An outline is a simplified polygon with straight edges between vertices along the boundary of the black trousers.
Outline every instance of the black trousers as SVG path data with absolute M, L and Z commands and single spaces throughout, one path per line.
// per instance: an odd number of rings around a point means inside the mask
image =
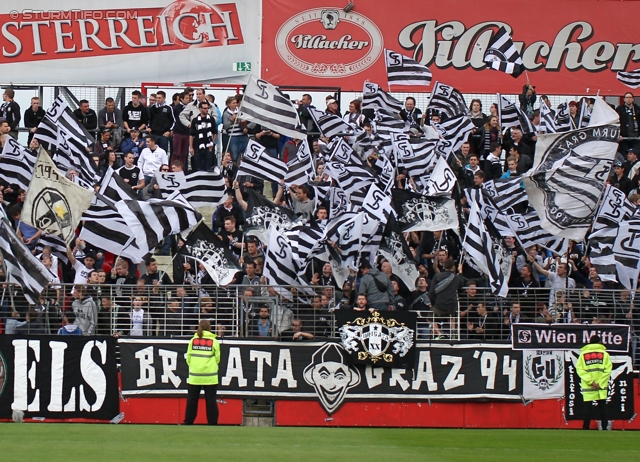
M 599 415 L 599 419 L 596 419 L 601 421 L 601 426 L 603 430 L 606 430 L 608 425 L 606 399 L 601 400 L 596 400 L 597 406 L 593 405 L 593 401 L 585 401 L 583 410 L 584 412 L 583 429 L 587 431 L 590 427 L 591 417 L 594 407 L 597 409 Z
M 185 421 L 184 420 L 185 425 L 192 425 L 194 422 L 197 415 L 198 405 L 201 389 L 204 389 L 206 404 L 207 420 L 209 425 L 217 425 L 219 413 L 216 399 L 217 385 L 194 385 L 188 384 L 188 394 Z

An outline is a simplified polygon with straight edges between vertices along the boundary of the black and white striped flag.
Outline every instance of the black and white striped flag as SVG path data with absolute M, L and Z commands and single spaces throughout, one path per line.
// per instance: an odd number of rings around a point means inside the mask
M 639 210 L 634 204 L 630 202 L 624 193 L 615 187 L 608 185 L 605 190 L 589 237 L 590 251 L 590 262 L 597 270 L 602 280 L 615 282 L 619 281 L 625 288 L 633 291 L 637 289 L 638 272 L 640 268 L 640 256 L 638 246 L 629 245 L 640 232 Z
M 337 135 L 350 135 L 354 133 L 354 129 L 341 118 L 333 114 L 324 112 L 309 106 L 308 111 L 322 135 L 327 138 L 331 138 Z
M 586 98 L 583 98 L 582 101 L 581 108 L 578 121 L 578 127 L 574 128 L 584 128 L 588 127 L 591 117 L 591 109 L 588 104 Z
M 5 143 L 0 160 L 0 180 L 10 185 L 16 185 L 25 190 L 27 190 L 32 177 L 35 165 L 38 156 L 20 144 L 11 137 L 7 137 Z
M 372 126 L 375 126 L 375 132 L 384 139 L 391 139 L 391 133 L 405 133 L 406 129 L 405 125 L 405 121 L 401 119 L 397 113 L 393 113 L 383 110 L 378 110 L 372 123 Z
M 376 180 L 371 173 L 362 166 L 355 164 L 343 164 L 342 162 L 330 161 L 325 164 L 325 172 L 336 181 L 339 186 L 344 190 L 352 205 L 361 207 L 370 185 Z
M 622 83 L 627 86 L 634 89 L 640 87 L 640 68 L 629 72 L 619 71 L 616 75 L 617 79 Z
M 499 123 L 501 127 L 505 128 L 516 127 L 520 127 L 524 135 L 525 134 L 535 134 L 535 129 L 531 121 L 523 111 L 507 98 L 502 95 L 498 94 L 498 101 L 499 99 L 498 109 Z
M 568 241 L 566 239 L 558 238 L 554 236 L 543 228 L 540 218 L 535 210 L 531 210 L 525 214 L 510 213 L 506 212 L 504 213 L 507 223 L 517 239 L 525 250 L 534 245 L 540 245 L 559 255 L 566 255 L 566 245 Z
M 526 192 L 522 184 L 522 179 L 518 177 L 512 177 L 514 178 L 509 178 L 490 180 L 483 183 L 483 188 L 488 194 L 494 204 L 501 210 L 506 210 L 520 203 L 528 200 L 527 197 Z
M 328 157 L 329 161 L 339 161 L 345 164 L 350 164 L 363 165 L 362 161 L 353 149 L 344 139 L 340 138 L 341 139 L 337 139 L 330 144 L 330 151 Z
M 456 152 L 468 138 L 472 131 L 476 128 L 472 121 L 464 114 L 460 114 L 436 125 L 434 127 L 441 135 L 444 140 L 449 142 L 448 147 L 449 152 Z
M 138 196 L 131 186 L 115 173 L 113 169 L 108 168 L 101 181 L 100 188 L 90 207 L 83 215 L 84 225 L 80 233 L 80 238 L 103 250 L 129 258 L 135 263 L 140 263 L 147 252 L 139 248 L 133 236 L 129 227 L 116 207 L 117 202 L 123 200 L 136 200 Z
M 280 90 L 266 81 L 251 75 L 249 82 L 245 90 L 239 112 L 239 118 L 244 120 L 253 121 L 278 133 L 292 138 L 301 139 L 306 137 L 306 130 L 300 125 L 297 109 L 290 100 L 286 98 Z
M 433 169 L 437 160 L 437 155 L 434 150 L 438 140 L 409 139 L 403 136 L 393 136 L 393 144 L 398 160 L 398 165 L 403 165 L 407 171 L 407 175 L 414 177 L 419 177 L 424 175 L 429 171 Z
M 267 249 L 265 255 L 264 269 L 263 274 L 270 285 L 282 296 L 289 300 L 293 299 L 290 287 L 299 285 L 298 278 L 298 267 L 296 263 L 291 243 L 284 233 L 284 230 L 280 229 L 274 225 L 269 231 L 269 237 Z
M 301 185 L 306 183 L 314 178 L 315 169 L 312 161 L 307 139 L 305 138 L 298 147 L 298 150 L 295 156 L 288 160 L 287 165 L 287 172 L 284 179 L 286 186 L 291 186 L 292 184 Z
M 123 200 L 116 203 L 116 207 L 132 231 L 139 248 L 147 253 L 156 248 L 167 236 L 179 233 L 195 226 L 202 218 L 201 214 L 196 211 L 180 193 L 176 192 L 167 199 L 152 199 L 148 201 L 130 200 Z
M 412 59 L 391 50 L 385 49 L 385 61 L 389 86 L 394 85 L 422 85 L 426 86 L 430 85 L 432 78 L 432 74 L 428 67 L 423 65 Z
M 7 272 L 7 282 L 16 284 L 20 286 L 29 304 L 37 304 L 39 301 L 39 295 L 49 282 L 51 274 L 43 264 L 30 251 L 20 240 L 10 225 L 6 220 L 0 220 L 0 249 L 2 252 Z
M 469 215 L 463 246 L 466 256 L 480 271 L 488 276 L 492 294 L 501 297 L 506 297 L 508 292 L 508 283 L 511 267 L 511 254 L 507 251 L 502 238 L 490 221 L 482 218 L 478 205 L 473 201 Z
M 70 170 L 77 171 L 82 179 L 91 184 L 99 182 L 99 177 L 96 171 L 97 167 L 89 155 L 87 148 L 94 143 L 94 139 L 89 133 L 76 119 L 68 105 L 59 95 L 46 113 L 45 117 L 36 130 L 34 137 L 42 142 L 49 144 L 52 160 L 65 173 Z
M 554 120 L 555 128 L 557 133 L 570 131 L 572 127 L 571 126 L 571 120 L 569 110 L 568 101 L 563 102 L 565 103 L 560 104 L 557 108 Z
M 156 172 L 155 177 L 160 189 L 161 195 L 164 199 L 168 198 L 174 191 L 179 191 L 193 207 L 216 207 L 227 198 L 224 177 L 218 173 L 206 171 L 195 171 L 186 175 L 182 172 Z
M 380 110 L 384 110 L 391 113 L 400 113 L 404 107 L 402 103 L 384 91 L 376 83 L 365 81 L 363 89 L 362 109 Z
M 498 70 L 511 75 L 515 78 L 519 77 L 525 69 L 520 54 L 515 46 L 511 37 L 505 26 L 502 26 L 493 36 L 486 51 L 485 51 L 483 60 L 491 69 Z
M 463 97 L 462 93 L 453 87 L 439 82 L 436 82 L 425 112 L 430 113 L 436 112 L 439 114 L 444 114 L 449 118 L 468 113 L 468 108 Z
M 262 145 L 250 139 L 246 148 L 242 156 L 237 175 L 249 175 L 279 184 L 285 177 L 287 173 L 287 165 L 279 159 L 270 156 Z
M 555 133 L 556 131 L 554 116 L 550 109 L 542 99 L 540 105 L 540 116 L 539 133 L 542 134 Z

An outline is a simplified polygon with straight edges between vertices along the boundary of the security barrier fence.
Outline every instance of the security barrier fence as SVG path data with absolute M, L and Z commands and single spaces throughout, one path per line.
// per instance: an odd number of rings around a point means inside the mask
M 0 312 L 4 333 L 58 333 L 65 312 L 73 311 L 85 334 L 128 336 L 159 336 L 168 337 L 191 336 L 201 319 L 208 319 L 219 337 L 267 337 L 286 340 L 339 337 L 335 316 L 335 310 L 352 309 L 354 298 L 332 287 L 312 286 L 289 287 L 256 285 L 245 286 L 143 285 L 139 281 L 138 285 L 88 285 L 78 288 L 70 284 L 50 286 L 43 292 L 40 305 L 29 307 L 18 287 L 5 284 L 0 301 Z M 610 323 L 630 325 L 634 341 L 632 347 L 635 357 L 637 338 L 640 333 L 640 309 L 634 309 L 634 294 L 627 290 L 590 289 L 512 288 L 507 298 L 496 298 L 488 289 L 471 285 L 458 293 L 459 311 L 448 316 L 436 317 L 428 305 L 422 304 L 417 312 L 418 317 L 416 337 L 418 341 L 457 340 L 487 342 L 510 341 L 510 325 L 523 322 L 603 324 Z M 414 307 L 411 302 L 421 293 L 405 294 L 405 306 Z

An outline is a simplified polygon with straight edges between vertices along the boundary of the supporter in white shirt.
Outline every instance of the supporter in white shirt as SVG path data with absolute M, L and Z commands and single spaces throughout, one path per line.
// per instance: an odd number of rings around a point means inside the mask
M 51 253 L 51 246 L 44 246 L 42 253 L 41 253 L 35 257 L 41 261 L 46 256 L 50 257 L 51 261 L 51 265 L 50 270 L 55 276 L 59 276 L 59 258 Z
M 69 248 L 67 248 L 67 253 L 70 263 L 75 271 L 74 284 L 87 284 L 88 279 L 91 272 L 95 270 L 94 266 L 96 261 L 96 255 L 91 253 L 87 253 L 84 257 L 83 262 L 79 262 L 74 255 L 76 253 Z
M 163 164 L 168 164 L 168 157 L 165 150 L 156 145 L 156 136 L 152 135 L 147 138 L 147 147 L 142 150 L 138 159 L 138 165 L 144 177 L 145 184 L 149 184 L 151 180 L 160 169 Z

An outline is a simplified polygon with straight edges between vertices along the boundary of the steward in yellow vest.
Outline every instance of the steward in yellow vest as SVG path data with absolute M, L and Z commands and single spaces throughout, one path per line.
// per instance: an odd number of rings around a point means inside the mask
M 218 417 L 218 410 L 216 397 L 218 380 L 218 365 L 220 361 L 220 346 L 215 334 L 211 332 L 210 322 L 206 320 L 201 320 L 197 332 L 190 341 L 186 356 L 186 361 L 189 367 L 187 408 L 186 406 L 185 425 L 192 425 L 197 415 L 198 402 L 201 389 L 204 389 L 206 402 L 207 419 L 209 425 L 217 425 Z
M 590 338 L 590 343 L 581 348 L 581 352 L 576 365 L 576 369 L 578 374 L 581 379 L 581 390 L 584 402 L 584 409 L 585 415 L 583 423 L 583 429 L 589 430 L 591 420 L 590 415 L 593 407 L 597 407 L 599 412 L 602 429 L 607 430 L 608 423 L 606 409 L 606 402 L 608 394 L 609 382 L 612 370 L 612 364 L 608 353 L 599 336 L 595 335 Z

